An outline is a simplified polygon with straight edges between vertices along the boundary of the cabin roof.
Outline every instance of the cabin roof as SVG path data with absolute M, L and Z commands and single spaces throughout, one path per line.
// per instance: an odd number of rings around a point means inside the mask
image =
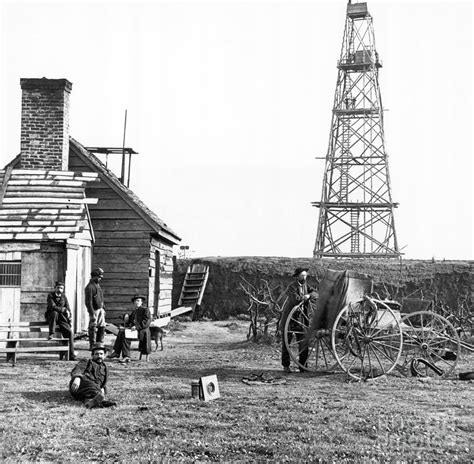
M 95 172 L 99 174 L 102 181 L 115 191 L 133 210 L 137 212 L 156 234 L 169 241 L 177 245 L 182 239 L 160 218 L 150 209 L 145 205 L 135 193 L 124 185 L 113 172 L 106 167 L 97 157 L 86 149 L 83 145 L 70 136 L 70 149 L 78 156 Z M 20 162 L 20 153 L 9 163 L 5 167 L 5 169 L 19 166 Z
M 70 137 L 70 149 L 75 153 L 82 158 L 84 162 L 100 175 L 101 179 L 108 185 L 127 203 L 133 208 L 152 229 L 157 234 L 167 240 L 175 244 L 179 243 L 181 239 L 169 226 L 150 209 L 145 205 L 135 193 L 124 185 L 114 173 L 110 170 L 93 154 L 87 150 L 84 146 L 74 139 Z
M 13 164 L 9 163 L 5 170 L 0 171 L 0 240 L 16 240 L 29 241 L 82 239 L 89 240 L 93 238 L 87 204 L 95 203 L 98 199 L 86 198 L 85 191 L 87 183 L 97 179 L 97 173 L 79 173 L 67 171 L 13 169 Z

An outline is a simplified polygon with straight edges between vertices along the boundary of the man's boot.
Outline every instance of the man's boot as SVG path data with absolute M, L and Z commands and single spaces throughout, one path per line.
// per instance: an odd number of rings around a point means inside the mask
M 95 328 L 89 328 L 88 335 L 89 333 L 89 338 L 90 350 L 95 345 L 96 341 L 96 337 Z
M 97 340 L 96 338 L 97 343 L 104 343 L 105 331 L 105 327 L 98 327 L 97 330 Z

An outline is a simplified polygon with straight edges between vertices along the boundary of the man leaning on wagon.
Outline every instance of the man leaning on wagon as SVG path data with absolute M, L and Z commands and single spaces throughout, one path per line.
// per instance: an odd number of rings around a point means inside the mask
M 280 320 L 280 329 L 282 336 L 282 352 L 281 361 L 283 369 L 286 373 L 291 372 L 290 365 L 290 356 L 284 340 L 284 330 L 290 311 L 297 305 L 303 302 L 305 307 L 309 304 L 310 300 L 314 301 L 319 296 L 317 291 L 307 283 L 308 268 L 297 267 L 293 275 L 296 280 L 287 287 L 287 295 L 288 299 Z M 300 334 L 296 334 L 297 341 L 299 346 L 299 363 L 303 366 L 305 365 L 308 357 L 308 348 L 305 341 Z M 303 368 L 299 367 L 300 372 L 304 372 Z
M 85 302 L 89 316 L 89 325 L 88 329 L 90 348 L 92 348 L 97 343 L 103 343 L 105 334 L 105 314 L 103 292 L 99 282 L 103 279 L 104 271 L 99 266 L 91 271 L 91 278 L 88 284 L 85 288 Z

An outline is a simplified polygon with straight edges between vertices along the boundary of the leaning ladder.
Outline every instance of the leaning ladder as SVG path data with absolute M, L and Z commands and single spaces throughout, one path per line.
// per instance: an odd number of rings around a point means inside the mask
M 209 273 L 209 266 L 202 264 L 193 264 L 192 266 L 188 266 L 181 293 L 178 304 L 178 306 L 189 307 L 196 309 L 201 303 L 207 282 Z

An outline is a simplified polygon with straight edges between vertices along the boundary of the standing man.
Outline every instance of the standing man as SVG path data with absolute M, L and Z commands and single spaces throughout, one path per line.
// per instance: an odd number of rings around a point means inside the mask
M 104 272 L 99 266 L 91 271 L 91 279 L 85 289 L 85 302 L 89 316 L 89 325 L 88 329 L 90 348 L 92 348 L 97 343 L 103 343 L 105 334 L 105 314 L 103 292 L 100 286 L 100 282 L 103 278 Z
M 47 297 L 47 308 L 45 314 L 45 318 L 49 325 L 49 333 L 48 340 L 52 340 L 57 329 L 59 330 L 63 337 L 69 339 L 69 360 L 76 360 L 74 353 L 74 337 L 73 337 L 71 312 L 66 294 L 64 294 L 65 286 L 64 282 L 57 281 L 53 292 L 49 293 Z
M 292 277 L 295 277 L 295 281 L 288 286 L 287 291 L 287 295 L 288 299 L 280 320 L 280 328 L 282 339 L 282 351 L 281 362 L 284 370 L 287 374 L 291 372 L 290 365 L 290 356 L 284 340 L 284 329 L 290 312 L 295 306 L 303 302 L 303 303 L 306 308 L 309 303 L 310 299 L 315 299 L 319 296 L 315 289 L 308 285 L 306 281 L 307 277 L 308 268 L 297 267 Z M 299 363 L 304 366 L 308 357 L 308 348 L 304 339 L 301 339 L 301 334 L 297 339 L 299 347 Z M 299 370 L 304 373 L 304 369 L 300 366 Z M 290 331 L 289 336 L 290 337 L 294 336 Z

